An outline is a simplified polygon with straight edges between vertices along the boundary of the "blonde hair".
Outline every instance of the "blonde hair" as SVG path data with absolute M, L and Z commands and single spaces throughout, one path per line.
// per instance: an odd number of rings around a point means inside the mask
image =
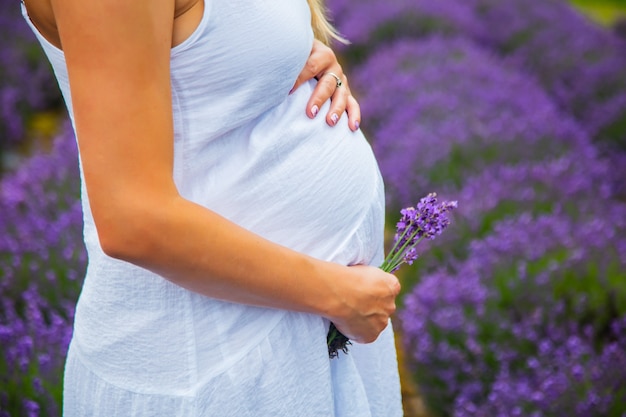
M 349 44 L 349 41 L 341 36 L 337 31 L 330 23 L 327 17 L 327 11 L 323 3 L 323 0 L 307 0 L 311 11 L 311 23 L 316 40 L 317 39 L 328 45 L 333 39 L 345 44 Z

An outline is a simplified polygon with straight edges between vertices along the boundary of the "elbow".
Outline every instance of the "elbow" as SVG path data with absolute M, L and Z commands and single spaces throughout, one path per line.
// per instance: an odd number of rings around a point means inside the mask
M 98 236 L 101 249 L 108 256 L 120 260 L 133 262 L 131 261 L 137 256 L 133 252 L 133 245 L 129 244 L 129 241 L 116 233 L 108 227 L 98 227 Z
M 120 192 L 107 199 L 103 198 L 90 199 L 90 205 L 101 249 L 107 256 L 141 266 L 152 265 L 165 255 L 172 243 L 171 238 L 175 233 L 171 232 L 177 223 L 176 219 L 181 199 L 176 192 L 162 192 L 159 188 L 156 193 L 146 187 L 142 193 L 132 189 L 133 192 Z
M 96 225 L 100 246 L 102 250 L 107 256 L 120 260 L 130 262 L 136 264 L 142 264 L 146 262 L 147 258 L 151 252 L 151 248 L 154 244 L 154 238 L 148 231 L 156 229 L 151 226 L 153 219 L 143 211 L 133 210 L 116 210 L 114 215 L 109 216 L 105 219 L 96 220 Z

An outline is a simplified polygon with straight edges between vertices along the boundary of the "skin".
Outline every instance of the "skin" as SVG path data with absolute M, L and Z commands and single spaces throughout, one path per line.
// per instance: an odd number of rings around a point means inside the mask
M 395 299 L 400 289 L 397 278 L 374 267 L 362 266 L 348 267 L 315 259 L 263 239 L 203 207 L 181 197 L 173 181 L 173 131 L 170 74 L 170 48 L 188 37 L 200 21 L 202 3 L 179 0 L 101 0 L 94 2 L 79 0 L 28 0 L 30 17 L 44 35 L 64 51 L 68 69 L 78 139 L 88 195 L 102 248 L 107 255 L 144 267 L 185 288 L 215 298 L 253 305 L 317 314 L 332 320 L 342 332 L 357 342 L 372 342 L 387 325 L 389 317 L 395 310 Z M 334 58 L 325 64 L 318 54 L 328 57 L 328 52 L 319 43 L 312 50 L 314 65 L 307 65 L 294 87 L 312 75 L 319 75 L 329 70 L 345 78 Z M 343 112 L 346 105 L 353 128 L 359 108 L 349 98 L 349 90 L 342 87 L 333 96 L 332 112 Z M 320 86 L 307 107 L 323 102 L 335 80 L 327 75 L 320 78 Z

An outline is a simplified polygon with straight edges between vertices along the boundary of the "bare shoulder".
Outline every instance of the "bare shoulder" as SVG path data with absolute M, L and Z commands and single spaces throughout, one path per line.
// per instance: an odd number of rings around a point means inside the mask
M 175 13 L 174 17 L 172 38 L 173 46 L 181 42 L 191 34 L 201 19 L 204 5 L 204 0 L 173 0 L 175 3 Z M 51 0 L 22 0 L 27 10 L 30 19 L 42 35 L 52 44 L 58 48 L 62 49 L 61 42 L 56 22 Z

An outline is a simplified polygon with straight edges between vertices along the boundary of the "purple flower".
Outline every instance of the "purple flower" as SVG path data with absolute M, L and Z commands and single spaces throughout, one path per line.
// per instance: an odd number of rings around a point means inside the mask
M 39 405 L 35 402 L 31 400 L 24 400 L 23 403 L 24 411 L 26 416 L 31 417 L 38 417 L 40 414 L 40 409 Z
M 625 350 L 626 294 L 618 284 L 626 267 L 626 257 L 623 248 L 626 241 L 626 206 L 617 202 L 604 201 L 605 210 L 581 215 L 575 221 L 564 212 L 535 216 L 525 215 L 496 222 L 490 234 L 471 243 L 467 257 L 423 276 L 421 281 L 406 297 L 400 315 L 406 346 L 423 394 L 436 412 L 456 416 L 479 416 L 506 415 L 516 409 L 524 410 L 524 415 L 606 416 L 612 408 L 626 400 Z
M 401 210 L 401 217 L 396 226 L 397 228 L 394 238 L 394 243 L 393 247 L 381 266 L 381 269 L 388 272 L 394 272 L 399 268 L 402 263 L 412 264 L 418 256 L 416 249 L 417 244 L 423 239 L 427 239 L 431 240 L 442 233 L 443 230 L 449 225 L 450 221 L 447 213 L 457 207 L 457 201 L 450 202 L 446 201 L 437 204 L 436 193 L 430 193 L 419 201 L 416 207 L 409 207 Z
M 4 371 L 0 378 L 0 395 L 11 399 L 9 410 L 14 415 L 58 415 L 60 404 L 62 371 L 66 352 L 71 337 L 74 308 L 86 266 L 86 255 L 82 240 L 82 212 L 79 198 L 80 188 L 76 144 L 70 125 L 66 122 L 63 132 L 54 141 L 51 151 L 38 150 L 15 171 L 5 175 L 0 182 L 0 293 L 0 366 Z M 17 399 L 24 399 L 25 393 L 31 393 L 24 403 L 17 409 Z
M 371 54 L 388 48 L 387 44 L 403 39 L 442 37 L 471 39 L 475 44 L 503 57 L 512 65 L 536 78 L 560 108 L 576 118 L 594 137 L 606 138 L 625 146 L 626 88 L 626 41 L 615 33 L 593 24 L 566 2 L 555 0 L 529 2 L 525 0 L 440 0 L 433 2 L 418 0 L 401 0 L 390 3 L 373 0 L 363 0 L 356 6 L 349 0 L 332 0 L 329 5 L 337 27 L 353 44 L 344 51 L 346 58 L 353 62 L 361 62 Z M 367 92 L 372 83 L 366 83 L 362 92 Z M 387 75 L 392 78 L 397 75 L 390 71 Z
M 408 205 L 414 191 L 435 187 L 445 190 L 451 186 L 459 187 L 468 175 L 476 175 L 492 163 L 507 164 L 530 161 L 546 161 L 572 151 L 586 153 L 591 144 L 588 135 L 573 119 L 562 113 L 535 80 L 471 42 L 459 39 L 432 38 L 425 40 L 408 40 L 400 41 L 372 54 L 370 58 L 355 70 L 352 78 L 354 87 L 364 92 L 360 95 L 363 113 L 383 175 L 387 183 L 388 202 L 396 208 Z
M 507 55 L 512 62 L 535 76 L 563 109 L 573 115 L 594 135 L 611 137 L 625 145 L 623 122 L 626 116 L 626 67 L 625 42 L 613 33 L 592 23 L 565 2 L 552 0 L 532 3 L 522 0 L 473 0 L 476 10 L 480 9 L 480 18 L 490 29 L 490 45 L 501 54 Z

